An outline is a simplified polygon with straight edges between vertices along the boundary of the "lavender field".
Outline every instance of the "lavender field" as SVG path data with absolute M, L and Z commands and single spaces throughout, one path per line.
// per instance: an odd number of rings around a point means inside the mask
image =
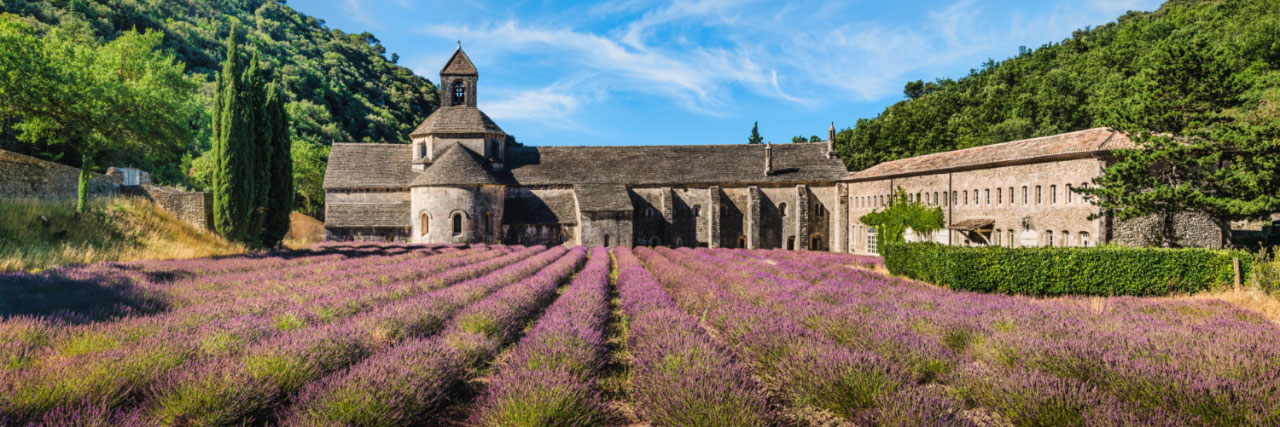
M 425 246 L 386 244 L 326 244 L 308 250 L 210 259 L 95 264 L 30 274 L 0 274 L 0 425 L 388 425 L 582 426 L 595 425 L 724 426 L 781 425 L 1280 425 L 1280 327 L 1263 317 L 1219 301 L 1127 298 L 1033 298 L 957 292 L 876 273 L 877 259 L 840 254 L 726 249 L 624 249 L 500 246 Z

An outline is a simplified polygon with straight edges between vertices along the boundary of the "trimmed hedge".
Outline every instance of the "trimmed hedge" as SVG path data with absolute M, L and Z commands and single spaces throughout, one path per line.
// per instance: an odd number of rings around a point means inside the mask
M 1120 295 L 1143 296 L 1191 293 L 1232 286 L 1233 278 L 1232 257 L 1241 259 L 1242 280 L 1247 280 L 1252 255 L 1244 251 L 1115 247 L 1079 248 L 1033 248 L 963 247 L 924 243 L 889 244 L 882 249 L 886 269 L 895 274 L 959 290 L 1040 296 L 1081 295 L 1105 296 Z

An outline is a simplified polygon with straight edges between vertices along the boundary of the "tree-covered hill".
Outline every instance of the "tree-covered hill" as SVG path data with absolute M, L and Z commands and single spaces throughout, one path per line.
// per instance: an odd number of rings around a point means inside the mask
M 398 56 L 387 51 L 371 33 L 350 34 L 326 27 L 324 21 L 298 12 L 280 1 L 258 0 L 0 0 L 4 12 L 19 15 L 43 31 L 66 31 L 84 35 L 87 42 L 110 41 L 127 30 L 155 30 L 164 33 L 163 47 L 185 63 L 188 73 L 199 75 L 206 83 L 201 92 L 204 120 L 192 124 L 200 135 L 180 148 L 156 157 L 132 153 L 112 153 L 112 161 L 102 165 L 131 164 L 151 170 L 155 179 L 198 187 L 205 185 L 198 157 L 209 149 L 213 80 L 225 53 L 224 41 L 233 20 L 239 20 L 247 31 L 248 50 L 260 52 L 268 74 L 284 83 L 295 148 L 295 169 L 302 203 L 298 206 L 314 214 L 320 203 L 319 183 L 323 173 L 328 143 L 335 141 L 403 141 L 414 126 L 438 107 L 438 90 L 430 81 L 397 64 Z M 80 157 L 60 145 L 17 143 L 11 133 L 0 134 L 0 147 L 76 165 Z
M 1102 126 L 1144 131 L 1202 134 L 1226 123 L 1239 126 L 1271 126 L 1280 121 L 1280 0 L 1171 0 L 1151 13 L 1132 12 L 1107 25 L 1077 31 L 1068 39 L 1023 52 L 1002 62 L 990 61 L 961 78 L 908 83 L 903 93 L 909 98 L 890 106 L 876 118 L 858 120 L 855 127 L 838 133 L 837 150 L 851 170 L 860 170 L 880 162 L 931 153 Z

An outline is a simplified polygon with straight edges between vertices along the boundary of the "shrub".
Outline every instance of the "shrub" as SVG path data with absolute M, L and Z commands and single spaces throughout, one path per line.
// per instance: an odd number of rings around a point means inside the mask
M 1240 258 L 1242 274 L 1246 279 L 1253 256 L 1243 251 L 1114 247 L 1086 248 L 1032 248 L 962 247 L 923 243 L 890 244 L 883 251 L 886 266 L 892 273 L 956 289 L 993 293 L 1019 294 L 1037 296 L 1078 295 L 1120 295 L 1141 296 L 1189 293 L 1231 286 L 1234 279 L 1232 258 Z

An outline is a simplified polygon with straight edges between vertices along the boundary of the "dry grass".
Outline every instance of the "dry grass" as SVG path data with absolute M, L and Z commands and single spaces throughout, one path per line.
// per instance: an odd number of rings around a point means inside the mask
M 212 233 L 189 226 L 149 201 L 131 197 L 92 200 L 88 214 L 75 214 L 74 202 L 49 202 L 30 200 L 4 200 L 0 205 L 0 271 L 37 271 L 61 265 L 97 262 L 206 257 L 244 252 L 244 248 L 226 241 Z
M 291 223 L 289 232 L 285 236 L 283 245 L 291 249 L 302 249 L 316 243 L 323 242 L 325 239 L 324 223 L 312 217 L 296 212 L 292 212 L 290 219 Z
M 1198 294 L 1197 295 L 1173 298 L 1194 299 L 1218 299 L 1229 303 L 1241 308 L 1257 312 L 1276 323 L 1280 323 L 1280 299 L 1273 295 L 1257 289 L 1242 289 L 1240 290 L 1231 290 Z

